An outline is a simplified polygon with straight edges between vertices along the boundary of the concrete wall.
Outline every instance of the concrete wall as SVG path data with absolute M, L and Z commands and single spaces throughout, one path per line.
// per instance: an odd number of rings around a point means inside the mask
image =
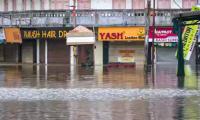
M 33 0 L 34 2 L 34 10 L 41 10 L 41 0 Z
M 23 9 L 23 4 L 22 0 L 16 0 L 16 10 L 18 11 L 22 11 Z
M 4 11 L 4 0 L 0 0 L 0 11 Z
M 50 8 L 50 2 L 49 1 L 51 0 L 44 0 L 44 10 L 49 10 Z
M 126 9 L 132 9 L 132 0 L 126 0 Z
M 31 3 L 32 5 L 31 1 L 32 0 L 26 0 L 26 10 L 31 10 Z
M 13 4 L 12 0 L 8 0 L 8 11 L 13 11 Z
M 91 9 L 112 9 L 113 8 L 112 5 L 112 0 L 92 0 L 91 3 Z

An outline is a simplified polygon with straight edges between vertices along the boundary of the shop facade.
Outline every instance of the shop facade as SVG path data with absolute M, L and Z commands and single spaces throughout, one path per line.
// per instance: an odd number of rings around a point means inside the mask
M 18 28 L 12 27 L 8 27 L 10 28 L 2 28 L 1 31 L 1 36 L 0 40 L 1 38 L 0 51 L 1 51 L 0 54 L 0 62 L 12 63 L 16 63 L 21 62 L 21 46 L 22 40 L 20 32 L 20 29 Z
M 145 32 L 145 28 L 143 27 L 100 27 L 98 30 L 98 41 L 104 42 L 103 43 L 103 58 L 104 64 L 111 64 L 115 63 L 120 64 L 143 64 L 144 62 L 145 57 L 144 56 L 144 46 Z
M 155 56 L 156 62 L 165 62 L 176 63 L 177 61 L 176 57 L 175 56 L 177 48 L 178 37 L 177 35 L 173 33 L 173 28 L 169 26 L 168 27 L 156 26 L 155 31 L 154 40 L 155 52 Z M 153 27 L 150 27 L 149 30 L 149 41 L 152 45 L 153 35 Z

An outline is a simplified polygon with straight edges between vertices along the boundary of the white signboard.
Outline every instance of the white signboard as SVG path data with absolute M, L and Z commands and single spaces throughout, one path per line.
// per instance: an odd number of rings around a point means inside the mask
M 94 44 L 95 42 L 95 37 L 68 37 L 67 40 L 67 45 L 75 45 L 88 44 Z

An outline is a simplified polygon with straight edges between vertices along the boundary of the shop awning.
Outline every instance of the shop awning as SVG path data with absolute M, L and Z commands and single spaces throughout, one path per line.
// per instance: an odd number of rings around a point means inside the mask
M 22 40 L 20 30 L 19 28 L 4 28 L 5 35 L 6 43 L 22 43 Z
M 79 26 L 77 27 L 71 31 L 67 34 L 67 39 L 66 41 L 67 45 L 75 45 L 90 44 L 94 44 L 95 42 L 95 35 L 92 31 L 87 28 L 83 26 Z

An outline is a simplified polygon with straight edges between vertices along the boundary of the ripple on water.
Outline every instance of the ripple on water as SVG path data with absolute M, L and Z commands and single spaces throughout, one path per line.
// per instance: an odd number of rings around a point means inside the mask
M 200 96 L 200 91 L 198 90 L 191 90 L 171 89 L 116 89 L 108 88 L 104 89 L 104 88 L 89 89 L 85 88 L 65 89 L 60 89 L 62 88 L 56 89 L 46 89 L 22 88 L 0 88 L 0 100 L 15 100 L 24 101 L 45 100 L 59 100 L 63 101 L 68 100 L 87 100 L 91 101 L 100 100 L 131 100 L 140 99 L 157 98 L 161 98 L 168 97 L 168 98 L 172 97 L 191 96 Z

